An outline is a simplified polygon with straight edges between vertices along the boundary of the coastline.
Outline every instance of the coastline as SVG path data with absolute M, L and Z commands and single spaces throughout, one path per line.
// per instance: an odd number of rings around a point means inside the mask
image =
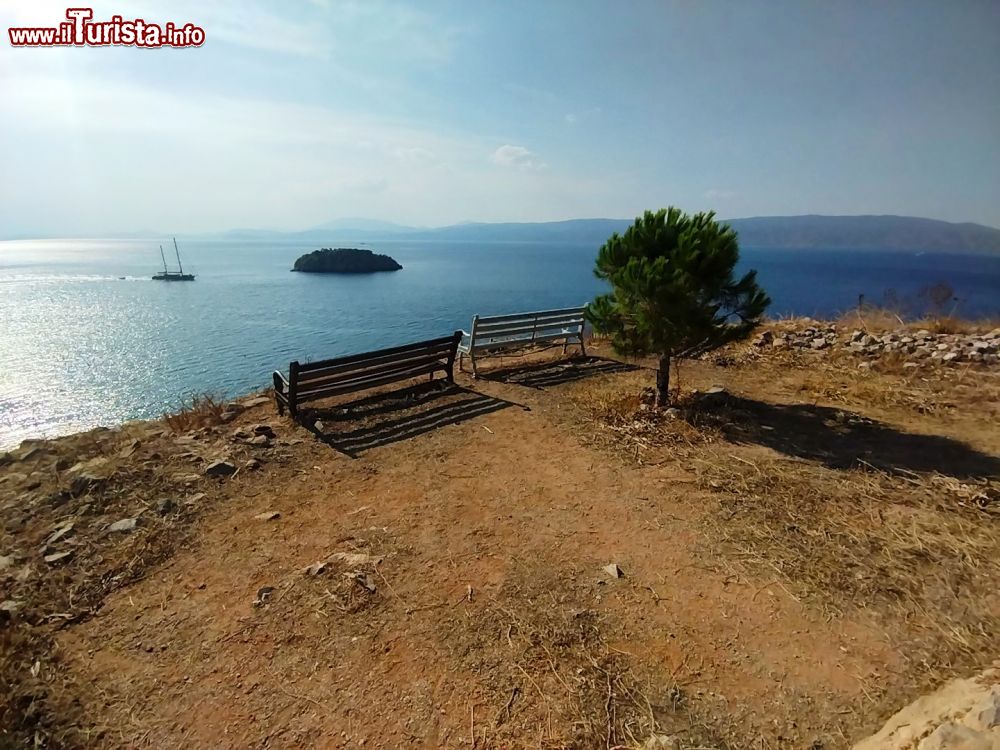
M 1000 341 L 1000 317 L 983 319 L 963 319 L 959 317 L 925 318 L 901 322 L 899 316 L 886 310 L 876 308 L 846 313 L 835 320 L 820 320 L 807 317 L 799 317 L 767 320 L 760 331 L 807 330 L 816 334 L 806 337 L 794 336 L 788 340 L 788 347 L 811 348 L 815 339 L 816 351 L 844 349 L 871 361 L 884 353 L 898 359 L 908 357 L 922 364 L 940 364 L 955 367 L 970 365 L 990 367 L 996 366 L 997 345 L 989 343 Z M 136 419 L 110 424 L 97 423 L 78 429 L 71 428 L 49 434 L 34 434 L 8 440 L 0 435 L 0 454 L 16 450 L 26 442 L 66 439 L 93 430 L 120 430 L 133 423 L 157 422 L 190 409 L 183 401 L 212 405 L 216 409 L 224 409 L 226 404 L 263 396 L 271 391 L 262 384 L 261 388 L 223 397 L 213 394 L 202 394 L 172 401 L 183 404 L 178 408 L 165 407 L 162 416 Z M 870 331 L 872 340 L 852 339 L 856 332 Z M 976 354 L 972 347 L 977 343 L 987 347 Z

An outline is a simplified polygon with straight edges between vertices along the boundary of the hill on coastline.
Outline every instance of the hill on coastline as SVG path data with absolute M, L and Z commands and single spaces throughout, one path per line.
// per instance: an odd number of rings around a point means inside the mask
M 953 223 L 923 218 L 886 215 L 838 216 L 805 215 L 800 216 L 758 217 L 730 220 L 730 224 L 739 234 L 741 244 L 753 247 L 851 249 L 890 249 L 947 252 L 975 252 L 1000 253 L 1000 229 L 972 223 Z
M 739 234 L 741 246 L 762 248 L 867 250 L 871 249 L 955 253 L 1000 254 L 1000 229 L 972 223 L 954 223 L 924 218 L 886 215 L 838 216 L 804 215 L 725 219 Z M 225 239 L 270 239 L 285 237 L 317 242 L 339 241 L 370 242 L 386 240 L 476 242 L 522 242 L 600 244 L 615 232 L 623 232 L 633 219 L 589 218 L 550 222 L 465 223 L 436 228 L 422 229 L 364 219 L 334 221 L 305 231 L 289 233 L 251 230 L 236 230 L 222 234 Z

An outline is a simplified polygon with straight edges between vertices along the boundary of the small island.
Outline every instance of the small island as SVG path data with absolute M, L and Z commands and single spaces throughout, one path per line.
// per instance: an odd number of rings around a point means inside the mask
M 402 266 L 388 255 L 374 253 L 368 249 L 345 248 L 334 249 L 324 248 L 301 256 L 295 262 L 292 271 L 314 273 L 339 273 L 343 274 L 366 273 L 401 270 Z

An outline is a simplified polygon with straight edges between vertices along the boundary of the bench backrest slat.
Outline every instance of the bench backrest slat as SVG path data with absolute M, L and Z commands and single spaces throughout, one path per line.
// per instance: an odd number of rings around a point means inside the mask
M 454 335 L 448 336 L 375 351 L 314 362 L 298 363 L 300 374 L 327 367 L 374 359 L 403 353 L 408 351 L 419 350 L 440 346 L 447 346 L 453 343 Z
M 569 308 L 531 312 L 526 312 L 492 316 L 479 316 L 479 321 L 492 323 L 524 319 L 532 319 L 563 315 L 572 315 L 581 316 L 583 312 L 583 308 L 577 307 L 575 308 Z
M 584 319 L 581 317 L 554 319 L 542 321 L 516 321 L 512 323 L 478 323 L 476 329 L 476 336 L 503 334 L 513 334 L 537 331 L 546 331 L 564 328 L 578 328 L 584 324 Z
M 381 354 L 376 352 L 362 360 L 351 356 L 351 361 L 337 364 L 338 360 L 330 360 L 320 363 L 313 363 L 323 366 L 299 372 L 299 382 L 303 386 L 311 381 L 328 379 L 349 372 L 380 367 L 385 365 L 411 361 L 425 360 L 429 358 L 439 358 L 445 356 L 453 345 L 450 338 L 446 343 L 423 347 L 414 347 L 392 354 Z

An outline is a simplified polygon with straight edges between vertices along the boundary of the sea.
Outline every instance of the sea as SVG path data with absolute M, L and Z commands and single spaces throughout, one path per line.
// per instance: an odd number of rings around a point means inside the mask
M 198 275 L 194 282 L 161 283 L 150 279 L 161 267 L 158 244 L 164 243 L 170 262 L 172 245 L 161 239 L 143 240 L 41 240 L 0 242 L 0 449 L 12 448 L 26 438 L 49 437 L 171 413 L 201 394 L 223 399 L 267 388 L 274 369 L 286 369 L 290 360 L 315 360 L 391 346 L 469 328 L 472 316 L 583 305 L 605 288 L 593 274 L 596 246 L 536 243 L 380 242 L 369 247 L 398 259 L 403 271 L 352 276 L 291 273 L 296 257 L 317 248 L 298 241 L 181 241 L 183 269 Z M 769 315 L 834 316 L 857 307 L 860 296 L 873 305 L 885 300 L 910 312 L 920 312 L 929 286 L 947 284 L 955 291 L 947 310 L 963 317 L 1000 317 L 1000 257 L 895 251 L 743 248 L 740 266 L 757 269 L 760 283 L 774 300 Z

